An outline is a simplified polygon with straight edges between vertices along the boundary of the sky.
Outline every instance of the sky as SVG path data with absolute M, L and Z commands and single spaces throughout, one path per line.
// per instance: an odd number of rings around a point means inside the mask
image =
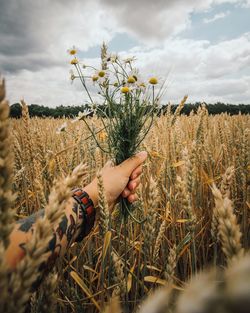
M 117 53 L 123 58 L 132 56 L 136 58 L 135 65 L 140 71 L 142 77 L 146 80 L 151 76 L 157 76 L 161 82 L 166 79 L 167 89 L 162 102 L 178 103 L 187 93 L 189 102 L 204 101 L 211 104 L 220 101 L 227 103 L 250 103 L 250 0 L 153 0 L 128 0 L 124 1 L 114 0 L 45 0 L 41 1 L 27 0 L 0 0 L 0 75 L 6 79 L 7 96 L 11 104 L 23 99 L 29 104 L 35 103 L 54 107 L 60 105 L 79 105 L 85 103 L 87 98 L 82 87 L 78 81 L 71 82 L 69 72 L 72 67 L 67 50 L 73 46 L 77 47 L 80 59 L 87 65 L 100 66 L 100 46 L 104 40 L 107 44 L 110 52 Z

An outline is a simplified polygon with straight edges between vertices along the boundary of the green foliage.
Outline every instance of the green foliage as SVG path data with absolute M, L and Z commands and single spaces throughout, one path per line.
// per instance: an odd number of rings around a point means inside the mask
M 10 117 L 15 118 L 20 118 L 22 116 L 22 112 L 21 105 L 18 103 L 13 103 L 15 104 L 11 105 L 10 110 Z
M 88 106 L 81 105 L 83 106 L 57 106 L 56 108 L 52 108 L 45 106 L 36 104 L 32 104 L 28 106 L 28 108 L 30 117 L 43 117 L 62 118 L 64 117 L 73 118 L 78 115 L 79 112 L 84 112 L 84 111 Z M 16 103 L 10 106 L 10 117 L 15 118 L 20 118 L 22 114 L 21 111 L 21 107 L 19 103 Z
M 79 112 L 83 112 L 90 107 L 88 104 L 80 106 L 59 106 L 55 108 L 51 108 L 46 106 L 35 104 L 33 104 L 28 106 L 30 117 L 45 117 L 60 118 L 64 117 L 73 118 L 77 116 Z M 226 104 L 218 102 L 214 104 L 205 104 L 209 114 L 214 115 L 224 113 L 228 113 L 229 115 L 246 114 L 250 114 L 250 104 L 240 104 L 236 105 L 230 104 Z M 198 108 L 202 104 L 199 102 L 192 104 L 186 104 L 182 110 L 181 114 L 189 115 L 191 111 L 197 112 Z M 10 108 L 10 116 L 13 118 L 21 118 L 21 107 L 19 103 L 13 103 Z M 101 117 L 109 116 L 110 114 L 106 105 L 99 105 L 100 110 L 97 114 Z M 162 114 L 166 113 L 167 107 L 165 104 L 160 111 Z M 173 113 L 178 105 L 172 105 L 172 111 Z M 89 115 L 92 116 L 91 112 Z M 147 109 L 150 110 L 150 108 Z
M 203 104 L 205 104 L 206 108 L 207 109 L 209 114 L 214 115 L 223 113 L 227 113 L 230 115 L 235 115 L 240 113 L 243 114 L 250 114 L 250 105 L 248 104 L 237 104 L 239 105 L 231 104 L 227 104 L 219 102 L 218 102 L 214 104 L 210 104 L 199 102 L 197 102 L 193 104 L 187 103 L 182 110 L 181 114 L 189 115 L 192 111 L 196 113 L 197 112 L 199 107 Z M 172 110 L 173 113 L 177 107 L 177 105 L 173 105 Z M 165 105 L 165 109 L 166 111 L 166 107 Z

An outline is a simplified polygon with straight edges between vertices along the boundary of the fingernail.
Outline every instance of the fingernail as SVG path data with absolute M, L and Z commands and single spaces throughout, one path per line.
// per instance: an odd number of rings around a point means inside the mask
M 137 154 L 137 155 L 143 159 L 147 157 L 147 152 L 146 151 L 142 151 Z

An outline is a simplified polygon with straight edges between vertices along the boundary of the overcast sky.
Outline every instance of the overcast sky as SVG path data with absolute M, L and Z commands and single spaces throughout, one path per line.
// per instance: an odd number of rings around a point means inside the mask
M 37 1 L 31 0 L 0 0 L 0 74 L 6 78 L 8 97 L 11 103 L 17 102 L 23 97 L 29 104 L 36 103 L 51 106 L 62 105 L 75 105 L 84 103 L 87 98 L 78 82 L 71 83 L 69 78 L 70 60 L 67 50 L 74 45 L 79 49 L 80 56 L 86 64 L 97 64 L 101 45 L 103 41 L 107 43 L 111 52 L 117 52 L 123 56 L 133 56 L 137 58 L 136 64 L 145 78 L 152 74 L 163 79 L 167 77 L 168 87 L 164 101 L 176 103 L 187 93 L 190 102 L 203 101 L 212 103 L 219 101 L 230 103 L 250 103 L 250 0 L 153 0 L 128 0 L 124 1 L 114 0 L 50 0 Z

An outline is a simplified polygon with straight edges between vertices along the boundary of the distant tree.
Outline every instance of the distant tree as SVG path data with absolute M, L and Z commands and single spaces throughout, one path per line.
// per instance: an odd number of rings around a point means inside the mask
M 39 117 L 47 117 L 60 118 L 64 117 L 73 118 L 78 115 L 79 112 L 82 112 L 86 109 L 90 108 L 88 104 L 80 106 L 65 106 L 61 105 L 54 108 L 50 108 L 46 106 L 36 104 L 32 104 L 28 106 L 29 110 L 30 117 L 38 116 Z M 238 114 L 250 114 L 250 105 L 238 104 L 240 105 L 226 104 L 219 102 L 214 104 L 210 104 L 198 102 L 192 104 L 190 103 L 185 104 L 184 108 L 182 109 L 181 114 L 189 115 L 192 111 L 196 113 L 198 109 L 202 104 L 206 106 L 208 113 L 214 115 L 214 114 L 227 113 L 231 115 Z M 14 118 L 21 118 L 21 107 L 19 103 L 16 103 L 10 106 L 10 116 Z M 102 117 L 111 117 L 107 106 L 99 105 L 99 109 L 98 114 Z M 163 105 L 157 115 L 166 114 L 168 105 Z M 178 106 L 175 104 L 171 106 L 171 111 L 173 114 Z
M 19 103 L 15 103 L 11 105 L 10 108 L 10 117 L 15 118 L 19 118 L 22 116 L 22 112 L 21 105 Z

